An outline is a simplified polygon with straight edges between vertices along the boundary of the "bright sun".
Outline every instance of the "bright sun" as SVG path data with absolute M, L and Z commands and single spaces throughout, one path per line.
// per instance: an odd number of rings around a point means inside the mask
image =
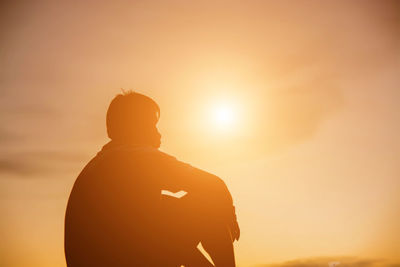
M 213 115 L 215 124 L 220 128 L 225 128 L 223 129 L 231 128 L 235 122 L 236 116 L 233 106 L 232 106 L 225 104 L 223 105 L 219 105 L 214 108 Z

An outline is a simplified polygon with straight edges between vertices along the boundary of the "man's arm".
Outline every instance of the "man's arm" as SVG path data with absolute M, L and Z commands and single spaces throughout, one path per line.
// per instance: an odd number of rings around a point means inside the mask
M 208 207 L 212 207 L 217 212 L 216 216 L 227 221 L 231 230 L 232 238 L 234 240 L 239 238 L 240 232 L 233 203 L 232 197 L 224 181 L 219 177 L 177 160 L 177 159 L 167 154 L 161 152 L 159 153 L 161 170 L 165 176 L 162 182 L 163 182 L 164 189 L 173 192 L 177 192 L 182 190 L 188 193 L 200 198 L 203 203 Z

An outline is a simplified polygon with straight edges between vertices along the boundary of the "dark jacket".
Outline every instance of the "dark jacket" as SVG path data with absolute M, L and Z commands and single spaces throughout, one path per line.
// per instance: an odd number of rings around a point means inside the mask
M 161 201 L 161 190 L 167 190 L 172 192 L 185 191 L 197 200 L 198 205 L 192 210 L 200 218 L 229 224 L 233 232 L 238 230 L 231 196 L 224 182 L 216 176 L 179 161 L 175 158 L 154 148 L 147 146 L 120 144 L 111 141 L 87 164 L 78 177 L 71 192 L 67 207 L 65 221 L 65 253 L 68 266 L 151 266 L 151 261 L 156 265 L 161 259 L 157 257 L 157 250 L 162 250 L 166 240 L 160 242 L 160 236 L 169 229 L 163 229 L 163 215 Z

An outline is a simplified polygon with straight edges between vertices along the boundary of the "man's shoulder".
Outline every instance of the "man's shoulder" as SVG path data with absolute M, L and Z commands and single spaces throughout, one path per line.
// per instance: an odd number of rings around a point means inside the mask
M 187 170 L 193 172 L 195 172 L 202 175 L 213 176 L 217 178 L 220 178 L 215 175 L 208 172 L 202 169 L 192 165 L 177 158 L 177 157 L 165 152 L 155 148 L 151 148 L 146 152 L 151 154 L 159 159 L 165 164 L 173 166 L 179 166 L 179 167 Z
M 169 169 L 178 171 L 178 170 L 191 172 L 199 175 L 220 178 L 217 176 L 183 161 L 172 155 L 157 148 L 149 146 L 133 145 L 121 145 L 117 146 L 116 145 L 112 146 L 106 146 L 99 152 L 98 156 L 114 157 L 116 152 L 117 155 L 134 161 L 139 160 L 148 162 L 154 164 L 154 166 L 161 165 Z
M 101 156 L 113 154 L 125 154 L 123 155 L 130 154 L 158 156 L 167 157 L 175 158 L 174 157 L 165 153 L 154 147 L 149 146 L 145 145 L 125 144 L 115 144 L 111 142 L 110 142 L 103 146 L 103 148 L 99 151 L 100 152 L 96 155 Z
M 179 162 L 177 158 L 176 157 L 169 154 L 160 150 L 160 149 L 149 146 L 143 146 L 141 147 L 134 147 L 129 149 L 129 152 L 140 157 L 142 157 L 146 158 L 147 157 L 155 159 L 153 160 L 158 160 L 170 162 Z
M 103 149 L 99 152 L 97 156 L 101 158 L 113 158 L 117 157 L 119 158 L 123 158 L 127 160 L 140 161 L 145 161 L 154 162 L 154 164 L 160 163 L 173 164 L 186 164 L 181 162 L 174 156 L 162 151 L 157 148 L 149 146 L 137 145 L 122 145 L 120 146 L 116 146 L 109 148 Z

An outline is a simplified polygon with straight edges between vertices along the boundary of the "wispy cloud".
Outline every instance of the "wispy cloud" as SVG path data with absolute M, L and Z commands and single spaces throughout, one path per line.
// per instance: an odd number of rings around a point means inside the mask
M 5 174 L 9 173 L 26 176 L 27 175 L 31 174 L 36 173 L 37 169 L 29 164 L 28 163 L 19 161 L 14 159 L 0 159 L 0 174 Z
M 353 257 L 317 257 L 315 258 L 311 258 L 299 259 L 273 264 L 261 264 L 253 267 L 400 267 L 400 263 L 392 263 L 382 259 L 372 259 Z
M 15 133 L 12 132 L 2 128 L 0 128 L 0 143 L 8 142 L 12 142 L 21 140 L 22 139 L 22 135 Z
M 44 150 L 42 151 L 32 151 L 21 153 L 11 153 L 7 155 L 3 155 L 0 159 L 0 174 L 13 174 L 22 177 L 27 177 L 38 174 L 43 174 L 60 171 L 75 170 L 74 166 L 80 166 L 86 162 L 90 157 L 90 156 L 83 153 L 63 151 L 50 151 Z

